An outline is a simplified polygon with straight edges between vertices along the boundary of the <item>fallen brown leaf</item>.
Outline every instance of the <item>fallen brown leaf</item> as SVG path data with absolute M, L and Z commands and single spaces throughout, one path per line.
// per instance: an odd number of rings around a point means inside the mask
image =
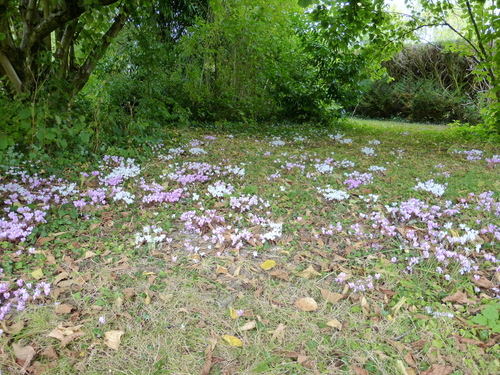
M 326 324 L 331 327 L 338 329 L 340 331 L 342 329 L 342 325 L 337 319 L 333 319 L 329 321 Z
M 283 344 L 284 340 L 284 330 L 286 327 L 284 324 L 280 323 L 274 331 L 270 331 L 268 332 L 273 334 L 271 340 L 272 342 L 275 338 L 280 344 Z
M 74 308 L 75 307 L 69 304 L 59 304 L 61 305 L 57 305 L 55 310 L 56 314 L 60 315 L 69 314 Z
M 290 281 L 290 277 L 288 273 L 286 271 L 282 270 L 277 270 L 270 272 L 270 275 L 277 278 L 287 281 Z
M 214 349 L 216 345 L 216 339 L 215 342 L 211 342 L 207 347 L 205 351 L 205 356 L 206 358 L 204 363 L 203 363 L 200 375 L 209 375 L 209 374 L 214 363 L 212 354 Z
M 417 367 L 417 364 L 412 352 L 408 352 L 404 357 L 404 361 L 411 367 Z
M 42 364 L 42 363 L 38 361 L 34 361 L 32 365 L 27 368 L 26 370 L 28 374 L 37 375 L 44 375 L 48 374 L 53 373 L 52 369 L 53 369 L 57 366 L 57 362 L 55 361 L 50 361 L 52 362 Z
M 357 366 L 354 366 L 353 368 L 356 375 L 369 375 L 368 371 Z
M 339 293 L 331 292 L 325 289 L 319 288 L 318 286 L 318 288 L 320 291 L 323 298 L 328 302 L 335 304 L 341 299 L 345 296 L 344 295 Z
M 51 241 L 55 239 L 55 237 L 41 237 L 36 240 L 37 245 L 42 246 L 46 243 Z
M 69 275 L 66 271 L 59 273 L 55 278 L 53 282 L 54 285 L 58 285 L 60 281 L 61 281 L 67 278 Z
M 46 348 L 39 354 L 42 356 L 44 356 L 53 359 L 58 359 L 58 355 L 54 347 L 50 346 Z
M 456 302 L 460 304 L 468 303 L 467 304 L 475 303 L 475 301 L 468 298 L 466 294 L 461 291 L 457 291 L 457 292 L 442 299 L 443 302 Z
M 422 339 L 415 341 L 409 344 L 414 350 L 419 350 L 423 349 L 427 342 L 425 339 Z
M 228 273 L 228 269 L 219 265 L 218 265 L 216 270 L 216 274 L 226 274 Z
M 84 332 L 80 329 L 82 325 L 74 326 L 66 326 L 62 324 L 56 328 L 49 333 L 46 337 L 51 337 L 60 340 L 61 346 L 65 346 L 72 341 L 84 335 Z
M 321 273 L 317 272 L 313 267 L 311 264 L 309 267 L 302 271 L 298 273 L 299 276 L 304 278 L 309 279 L 316 277 L 321 276 Z
M 304 367 L 309 369 L 313 369 L 315 368 L 315 364 L 314 361 L 307 356 L 303 354 L 300 354 L 297 358 L 297 362 L 300 364 Z
M 485 347 L 485 343 L 479 340 L 468 338 L 463 337 L 458 335 L 453 335 L 458 341 L 462 343 L 476 345 L 484 348 Z
M 13 342 L 12 347 L 12 348 L 17 359 L 19 359 L 24 362 L 24 363 L 26 367 L 28 366 L 35 355 L 35 349 L 31 346 L 23 346 L 19 344 Z
M 475 278 L 472 278 L 472 281 L 477 285 L 480 287 L 487 288 L 485 289 L 490 289 L 494 287 L 494 284 L 489 280 L 484 277 L 480 277 L 477 281 Z
M 3 320 L 1 321 L 0 322 L 0 326 L 3 331 L 7 334 L 14 335 L 20 332 L 24 327 L 24 322 L 22 321 L 16 322 L 18 323 L 7 322 Z
M 442 365 L 434 364 L 429 369 L 421 373 L 423 375 L 447 375 L 453 372 L 454 368 L 450 366 L 446 365 Z
M 121 338 L 124 333 L 124 331 L 118 330 L 113 330 L 111 331 L 105 332 L 104 343 L 106 345 L 110 348 L 116 350 L 118 350 L 119 347 L 121 342 Z
M 256 326 L 256 321 L 253 320 L 248 322 L 239 328 L 241 329 L 239 330 L 246 331 L 251 330 L 255 328 Z
M 13 342 L 12 347 L 15 355 L 18 360 L 22 361 L 22 365 L 25 370 L 30 364 L 35 355 L 35 349 L 31 346 L 23 346 L 19 344 Z
M 316 301 L 312 298 L 308 297 L 306 298 L 300 298 L 295 301 L 295 306 L 299 308 L 300 310 L 310 312 L 310 311 L 314 311 L 318 309 L 318 305 Z
M 126 298 L 130 299 L 136 296 L 136 290 L 135 292 L 134 288 L 124 288 L 122 292 Z
M 363 314 L 368 315 L 370 311 L 370 308 L 368 303 L 365 297 L 363 296 L 361 296 L 360 303 L 361 303 L 361 307 L 363 312 Z
M 488 348 L 493 346 L 497 344 L 500 340 L 500 334 L 496 334 L 498 335 L 494 335 L 490 340 L 485 343 L 485 346 Z
M 402 353 L 405 349 L 409 349 L 409 348 L 402 344 L 396 341 L 388 339 L 385 340 L 385 341 L 392 346 L 397 349 L 399 353 Z
M 96 256 L 96 253 L 95 253 L 91 251 L 86 251 L 84 258 L 84 259 L 88 259 L 93 257 Z

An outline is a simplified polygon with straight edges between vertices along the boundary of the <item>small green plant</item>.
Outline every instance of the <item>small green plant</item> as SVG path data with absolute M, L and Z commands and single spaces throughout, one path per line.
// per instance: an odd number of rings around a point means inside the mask
M 472 322 L 483 326 L 487 326 L 491 329 L 493 333 L 500 333 L 500 319 L 499 314 L 500 304 L 495 302 L 487 305 L 482 309 L 480 314 L 478 314 L 471 319 Z

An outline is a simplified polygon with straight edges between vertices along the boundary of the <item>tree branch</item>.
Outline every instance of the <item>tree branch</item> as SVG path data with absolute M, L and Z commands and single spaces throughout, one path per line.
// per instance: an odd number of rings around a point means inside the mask
M 9 49 L 14 49 L 15 45 L 13 40 L 11 31 L 8 18 L 8 6 L 5 0 L 0 0 L 0 31 L 2 32 L 7 36 L 2 40 L 0 41 L 0 45 L 4 50 L 8 48 Z
M 465 2 L 467 7 L 467 11 L 470 19 L 473 25 L 480 51 L 483 54 L 482 59 L 485 61 L 489 61 L 491 56 L 489 56 L 485 48 L 483 43 L 483 39 L 478 27 L 477 23 L 471 8 L 470 1 L 466 0 Z M 493 70 L 490 65 L 486 70 L 490 77 L 492 85 L 496 83 L 496 76 Z
M 28 42 L 29 36 L 31 32 L 34 19 L 36 4 L 37 6 L 37 1 L 35 0 L 29 0 L 28 5 L 23 18 L 23 14 L 21 14 L 23 19 L 23 31 L 22 40 L 20 44 L 20 47 L 23 51 L 26 47 Z
M 27 45 L 30 47 L 40 42 L 52 32 L 59 28 L 67 22 L 79 17 L 79 16 L 85 12 L 85 8 L 76 6 L 76 7 L 64 10 L 60 10 L 51 14 L 50 16 L 46 18 L 35 27 L 29 38 Z
M 75 19 L 67 24 L 65 28 L 58 48 L 55 54 L 56 59 L 60 61 L 60 65 L 58 71 L 58 77 L 64 77 L 68 70 L 69 66 L 68 58 L 69 54 L 69 50 L 74 40 L 75 31 L 78 23 L 78 19 Z
M 0 52 L 0 63 L 7 76 L 14 87 L 17 94 L 23 93 L 22 92 L 22 83 L 17 73 L 11 63 L 8 57 L 1 51 Z
M 65 23 L 81 16 L 87 9 L 86 7 L 82 6 L 78 0 L 65 0 L 62 8 L 52 13 L 41 21 L 33 30 L 27 43 L 27 47 L 30 47 L 40 42 L 52 32 L 59 28 Z M 107 6 L 117 2 L 120 0 L 102 0 L 98 3 L 103 6 Z
M 116 37 L 126 23 L 129 12 L 127 10 L 123 9 L 114 19 L 113 23 L 105 34 L 103 35 L 101 44 L 94 47 L 92 52 L 89 55 L 84 63 L 79 69 L 77 75 L 74 80 L 75 93 L 81 90 L 85 85 L 96 66 L 99 59 L 103 56 L 110 45 L 112 40 Z

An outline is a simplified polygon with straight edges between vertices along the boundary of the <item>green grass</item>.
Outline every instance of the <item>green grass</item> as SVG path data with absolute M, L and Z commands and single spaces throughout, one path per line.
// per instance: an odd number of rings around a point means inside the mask
M 428 205 L 451 206 L 467 201 L 458 214 L 434 220 L 450 238 L 464 235 L 462 224 L 478 230 L 500 223 L 495 211 L 476 210 L 478 193 L 494 191 L 493 201 L 499 203 L 499 166 L 489 168 L 484 159 L 500 153 L 498 145 L 461 139 L 449 128 L 420 125 L 354 120 L 332 128 L 283 125 L 251 126 L 221 123 L 182 131 L 176 144 L 137 151 L 143 156 L 141 175 L 121 183 L 122 189 L 136 195 L 135 203 L 128 204 L 108 198 L 107 204 L 76 209 L 72 204 L 52 205 L 47 224 L 39 225 L 25 243 L 4 243 L 1 258 L 5 281 L 20 279 L 36 282 L 32 272 L 42 268 L 43 276 L 38 280 L 52 283 L 51 295 L 4 320 L 0 354 L 3 374 L 25 374 L 24 363 L 13 344 L 34 348 L 34 355 L 25 366 L 35 374 L 197 374 L 211 367 L 210 374 L 412 374 L 447 366 L 450 374 L 495 374 L 500 366 L 494 287 L 498 287 L 498 265 L 481 257 L 483 253 L 498 256 L 493 233 L 486 232 L 462 246 L 446 243 L 447 249 L 475 262 L 477 271 L 460 273 L 460 265 L 452 259 L 445 263 L 434 257 L 435 245 L 428 252 L 403 237 L 413 230 L 420 242 L 430 233 L 425 220 L 414 217 L 407 221 L 393 221 L 386 207 L 415 198 Z M 147 194 L 140 186 L 139 176 L 170 191 L 182 186 L 166 176 L 191 162 L 202 162 L 225 171 L 227 166 L 246 168 L 242 178 L 229 174 L 212 175 L 209 182 L 185 185 L 190 195 L 175 204 L 141 204 L 141 197 Z M 180 215 L 193 210 L 200 216 L 212 209 L 225 218 L 224 244 L 214 244 L 211 236 L 216 224 L 203 227 L 203 235 L 186 231 Z M 351 190 L 349 200 L 338 202 L 326 201 L 316 188 L 346 190 L 345 173 L 366 172 L 374 164 L 387 170 L 373 173 L 374 182 Z M 219 199 L 208 195 L 208 186 L 218 180 L 233 185 L 232 196 L 255 195 L 262 200 L 243 213 L 231 208 L 228 195 Z M 84 162 L 59 170 L 62 177 L 78 183 L 81 193 L 102 185 L 80 180 L 80 171 L 89 173 L 99 167 Z M 171 242 L 134 244 L 135 235 L 149 225 L 156 225 Z M 442 198 L 414 188 L 415 184 L 431 179 L 447 186 Z M 329 173 L 319 173 L 314 164 L 324 164 L 328 158 L 353 161 L 355 166 L 333 168 Z M 58 327 L 84 334 L 66 343 L 47 335 Z M 368 218 L 375 213 L 390 221 L 396 231 L 394 235 L 383 234 L 380 225 Z M 118 350 L 106 345 L 105 334 L 114 331 L 123 331 Z M 240 249 L 230 241 L 245 229 L 255 234 L 254 241 L 244 241 Z M 281 234 L 265 242 L 256 237 L 272 232 L 268 222 L 283 224 Z M 318 306 L 312 311 L 303 311 L 295 305 L 298 298 L 313 298 Z M 453 150 L 483 150 L 482 160 L 470 160 Z M 188 141 L 201 140 L 206 154 L 190 155 Z M 346 283 L 365 284 L 371 275 L 374 289 L 355 291 Z M 165 161 L 169 147 L 183 147 L 186 153 Z M 458 291 L 465 292 L 468 302 L 442 300 Z M 348 144 L 339 143 L 328 136 L 341 132 L 353 142 Z M 231 346 L 222 336 L 228 335 L 240 338 L 243 347 Z M 377 156 L 367 156 L 360 148 L 373 147 Z M 260 266 L 269 259 L 277 263 L 266 271 Z M 369 193 L 380 196 L 376 202 L 366 202 Z M 491 283 L 475 284 L 474 274 Z M 465 249 L 481 243 L 481 253 Z M 71 311 L 57 310 L 60 304 L 70 304 Z M 411 258 L 420 259 L 408 273 Z M 23 323 L 19 331 L 8 327 L 15 323 Z M 286 144 L 272 146 L 277 136 Z M 343 272 L 347 279 L 341 283 L 335 281 Z M 5 173 L 3 183 L 16 177 Z M 208 134 L 217 138 L 213 141 L 203 139 Z M 255 324 L 253 329 L 244 329 L 246 323 Z M 327 233 L 330 226 L 343 228 Z M 366 234 L 358 237 L 353 227 Z M 36 247 L 34 255 L 26 249 Z

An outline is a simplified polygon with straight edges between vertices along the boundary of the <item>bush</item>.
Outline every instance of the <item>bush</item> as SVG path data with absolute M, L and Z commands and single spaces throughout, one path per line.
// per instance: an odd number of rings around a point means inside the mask
M 378 81 L 364 84 L 365 91 L 355 111 L 359 115 L 372 118 L 400 118 L 420 122 L 448 123 L 454 121 L 466 122 L 472 124 L 477 124 L 480 120 L 480 115 L 477 103 L 463 92 L 445 90 L 433 81 L 422 79 L 418 80 L 409 78 L 405 78 L 398 82 Z
M 435 46 L 427 45 L 411 45 L 405 47 L 401 52 L 384 64 L 388 75 L 384 79 L 373 82 L 368 81 L 363 84 L 363 93 L 356 107 L 351 109 L 358 115 L 373 118 L 400 118 L 413 121 L 444 123 L 455 121 L 466 122 L 470 124 L 478 124 L 481 120 L 480 115 L 478 94 L 480 85 L 475 81 L 471 72 L 474 66 L 471 60 L 454 53 L 444 52 L 439 45 Z

